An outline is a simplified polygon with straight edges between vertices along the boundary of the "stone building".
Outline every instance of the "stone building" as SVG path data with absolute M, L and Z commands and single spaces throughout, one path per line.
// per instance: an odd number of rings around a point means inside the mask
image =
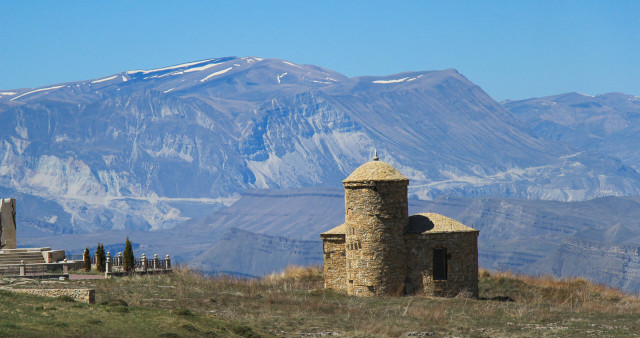
M 345 189 L 345 223 L 320 235 L 323 242 L 325 287 L 344 290 L 350 295 L 364 296 L 385 295 L 422 294 L 444 296 L 454 296 L 462 292 L 468 296 L 478 297 L 478 258 L 477 243 L 478 231 L 450 218 L 434 213 L 426 213 L 409 216 L 407 190 L 409 181 L 392 166 L 374 157 L 373 161 L 363 164 L 343 181 Z

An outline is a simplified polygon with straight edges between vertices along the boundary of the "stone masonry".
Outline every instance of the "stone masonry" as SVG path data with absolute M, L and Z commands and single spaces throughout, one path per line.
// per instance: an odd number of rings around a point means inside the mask
M 345 223 L 322 234 L 324 257 L 325 288 L 346 290 L 349 295 L 364 296 L 384 295 L 421 294 L 444 296 L 454 296 L 462 293 L 466 296 L 478 297 L 478 264 L 477 243 L 478 231 L 447 217 L 432 213 L 408 216 L 407 188 L 409 181 L 392 166 L 375 158 L 374 161 L 363 164 L 343 181 L 345 189 Z
M 17 288 L 15 289 L 5 289 L 13 292 L 24 293 L 41 296 L 50 297 L 57 297 L 68 296 L 72 298 L 77 301 L 86 303 L 95 304 L 95 290 L 91 289 L 21 289 Z
M 15 198 L 8 198 L 4 199 L 0 199 L 0 249 L 16 249 L 17 245 L 16 236 L 16 202 Z

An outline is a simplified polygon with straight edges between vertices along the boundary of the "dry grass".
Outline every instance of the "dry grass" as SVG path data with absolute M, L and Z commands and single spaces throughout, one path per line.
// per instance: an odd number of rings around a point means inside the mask
M 261 281 L 268 283 L 292 282 L 309 281 L 307 282 L 321 281 L 323 278 L 323 267 L 319 265 L 305 266 L 297 266 L 291 265 L 286 267 L 283 271 L 279 273 L 275 273 L 265 276 Z
M 269 275 L 262 279 L 241 279 L 225 276 L 212 278 L 187 269 L 177 269 L 172 275 L 138 276 L 65 283 L 70 287 L 76 287 L 80 284 L 96 289 L 97 304 L 118 304 L 121 300 L 131 308 L 166 310 L 170 314 L 186 320 L 221 320 L 229 323 L 241 333 L 253 327 L 253 331 L 289 336 L 326 334 L 335 332 L 345 336 L 400 336 L 408 334 L 470 336 L 541 336 L 630 335 L 640 331 L 640 299 L 581 279 L 557 280 L 548 277 L 538 278 L 482 271 L 480 275 L 480 299 L 420 297 L 385 297 L 363 298 L 351 297 L 342 292 L 323 289 L 322 271 L 320 267 L 289 267 L 281 273 Z
M 560 311 L 581 312 L 602 312 L 624 314 L 635 314 L 640 313 L 640 302 L 638 297 L 626 294 L 622 291 L 591 282 L 581 278 L 556 279 L 550 276 L 535 277 L 531 276 L 517 275 L 509 272 L 490 273 L 483 269 L 480 273 L 481 279 L 484 284 L 485 298 L 496 297 L 498 293 L 508 290 L 510 285 L 516 290 L 510 290 L 512 295 L 516 296 L 519 302 L 534 305 L 548 305 Z M 521 284 L 516 286 L 512 284 Z

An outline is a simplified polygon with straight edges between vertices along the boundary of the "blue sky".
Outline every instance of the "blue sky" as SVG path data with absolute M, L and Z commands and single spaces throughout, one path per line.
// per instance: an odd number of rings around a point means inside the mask
M 575 91 L 593 95 L 616 91 L 640 96 L 640 1 L 301 1 L 20 1 L 0 0 L 0 90 L 43 86 L 56 83 L 96 78 L 130 69 L 148 69 L 215 57 L 230 56 L 252 56 L 286 59 L 297 63 L 314 64 L 340 72 L 348 76 L 393 74 L 398 72 L 455 68 L 497 100 L 529 98 Z

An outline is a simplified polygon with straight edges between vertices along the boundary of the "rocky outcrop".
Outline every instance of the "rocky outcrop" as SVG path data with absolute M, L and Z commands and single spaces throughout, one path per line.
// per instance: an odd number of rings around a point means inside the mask
M 630 246 L 573 238 L 568 238 L 550 255 L 544 259 L 528 267 L 526 271 L 530 273 L 543 274 L 548 273 L 560 278 L 575 277 L 582 277 L 595 282 L 630 291 L 640 290 L 640 245 Z

